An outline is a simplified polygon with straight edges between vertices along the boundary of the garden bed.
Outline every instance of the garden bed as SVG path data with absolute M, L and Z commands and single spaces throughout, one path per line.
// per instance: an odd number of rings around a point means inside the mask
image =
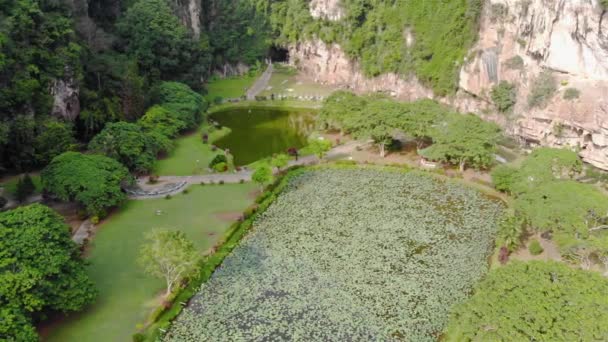
M 163 339 L 168 341 L 237 340 L 413 340 L 418 341 L 435 340 L 444 329 L 451 307 L 465 299 L 475 284 L 488 270 L 487 258 L 491 254 L 497 221 L 504 205 L 470 188 L 421 173 L 347 167 L 342 169 L 324 168 L 298 174 L 289 181 L 285 190 L 263 215 L 257 218 L 253 229 L 223 262 L 179 317 Z

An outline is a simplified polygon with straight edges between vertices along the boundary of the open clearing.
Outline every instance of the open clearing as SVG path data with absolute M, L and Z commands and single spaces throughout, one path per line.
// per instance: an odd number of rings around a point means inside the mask
M 215 244 L 231 224 L 217 215 L 228 212 L 242 212 L 252 201 L 248 195 L 256 186 L 252 184 L 227 184 L 212 186 L 193 186 L 188 194 L 175 195 L 171 200 L 160 199 L 137 201 L 130 201 L 101 225 L 92 243 L 89 260 L 91 264 L 88 270 L 91 278 L 100 292 L 96 303 L 81 313 L 73 315 L 51 332 L 46 340 L 59 342 L 68 341 L 130 341 L 138 323 L 144 322 L 151 309 L 155 308 L 158 303 L 154 296 L 162 290 L 165 284 L 162 280 L 146 276 L 137 264 L 136 259 L 146 232 L 156 228 L 182 230 L 201 252 L 201 253 Z
M 436 339 L 446 324 L 450 308 L 467 297 L 472 287 L 488 270 L 487 258 L 492 249 L 496 223 L 504 205 L 472 189 L 417 172 L 385 171 L 370 169 L 321 169 L 307 172 L 293 178 L 287 188 L 256 223 L 253 229 L 217 270 L 177 320 L 165 337 L 166 341 L 277 340 L 345 341 L 350 340 L 390 340 L 431 341 Z

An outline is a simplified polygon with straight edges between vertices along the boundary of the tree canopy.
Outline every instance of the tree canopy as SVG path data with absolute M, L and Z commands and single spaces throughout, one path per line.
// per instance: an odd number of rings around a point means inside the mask
M 467 115 L 451 114 L 443 121 L 436 123 L 432 134 L 433 145 L 420 152 L 426 157 L 435 160 L 437 160 L 458 165 L 462 171 L 468 165 L 478 168 L 489 167 L 494 160 L 494 155 L 497 144 L 501 136 L 501 130 L 497 125 L 484 121 L 478 117 L 471 114 Z
M 562 263 L 532 261 L 527 263 L 515 262 L 492 271 L 478 286 L 473 296 L 454 310 L 447 330 L 446 341 L 598 341 L 608 340 L 608 325 L 599 322 L 608 322 L 608 280 L 598 274 L 574 269 Z
M 84 262 L 80 259 L 78 248 L 71 239 L 69 227 L 64 223 L 63 218 L 46 206 L 36 204 L 0 213 L 0 339 L 11 341 L 39 341 L 33 323 L 33 319 L 42 315 L 47 311 L 67 312 L 80 310 L 95 299 L 96 291 L 85 270 Z
M 121 189 L 121 185 L 131 182 L 131 176 L 126 168 L 117 161 L 101 155 L 90 155 L 74 152 L 67 152 L 54 158 L 50 164 L 41 172 L 41 178 L 44 190 L 55 195 L 60 199 L 66 201 L 75 201 L 83 205 L 89 214 L 103 216 L 106 209 L 118 205 L 127 198 Z
M 89 143 L 89 148 L 92 152 L 105 155 L 118 161 L 134 172 L 147 172 L 151 170 L 155 163 L 158 153 L 167 149 L 163 144 L 164 140 L 158 141 L 155 135 L 144 132 L 142 128 L 136 124 L 122 122 L 110 123 Z

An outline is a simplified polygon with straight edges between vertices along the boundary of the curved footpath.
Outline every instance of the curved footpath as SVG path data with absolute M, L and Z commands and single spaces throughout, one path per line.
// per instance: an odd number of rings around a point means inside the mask
M 228 183 L 239 183 L 242 181 L 247 182 L 251 181 L 253 170 L 241 170 L 243 171 L 228 173 L 220 173 L 204 175 L 178 176 L 160 176 L 157 181 L 164 183 L 163 188 L 168 183 L 176 184 L 177 186 L 166 192 L 159 192 L 158 189 L 140 190 L 129 193 L 129 199 L 140 200 L 159 198 L 180 193 L 190 185 L 204 183 L 208 184 L 221 182 Z M 337 146 L 330 150 L 326 155 L 325 159 L 331 159 L 349 155 L 352 152 L 358 147 L 366 144 L 358 141 L 351 141 L 343 145 Z M 319 159 L 313 155 L 301 157 L 297 160 L 290 160 L 287 167 L 298 166 L 313 165 L 318 163 Z M 136 184 L 141 185 L 146 184 L 147 178 L 139 178 Z M 275 173 L 279 172 L 275 170 Z
M 271 62 L 268 67 L 264 72 L 248 90 L 247 89 L 246 96 L 247 100 L 255 100 L 255 97 L 259 95 L 263 91 L 266 89 L 271 78 L 274 68 Z

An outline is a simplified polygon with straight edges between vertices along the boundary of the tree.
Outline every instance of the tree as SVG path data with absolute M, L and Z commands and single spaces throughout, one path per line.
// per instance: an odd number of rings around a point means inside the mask
M 273 179 L 273 175 L 272 170 L 270 166 L 266 164 L 263 164 L 257 167 L 252 175 L 252 180 L 260 185 L 262 191 L 264 190 L 264 186 L 269 184 L 272 183 Z
M 305 150 L 316 155 L 320 159 L 324 158 L 325 153 L 331 149 L 332 145 L 330 141 L 321 137 L 314 138 L 314 137 L 309 140 L 308 144 L 305 148 Z
M 500 165 L 494 169 L 491 174 L 493 184 L 496 189 L 500 191 L 507 192 L 511 191 L 518 176 L 518 170 L 514 168 L 510 167 L 506 165 Z
M 164 278 L 166 285 L 166 291 L 165 296 L 169 296 L 172 293 L 174 286 L 184 279 L 191 277 L 197 272 L 200 259 L 200 256 L 193 243 L 189 240 L 183 232 L 178 231 L 155 230 L 146 235 L 147 241 L 142 247 L 140 251 L 139 262 L 145 273 L 155 277 Z
M 163 0 L 139 0 L 132 5 L 121 18 L 117 26 L 128 56 L 138 61 L 139 65 L 139 70 L 153 82 L 160 80 L 169 80 L 190 79 L 201 81 L 208 63 L 208 51 L 204 49 L 204 45 L 190 37 L 186 29 L 174 14 L 167 1 Z M 197 75 L 187 75 L 193 72 Z
M 118 161 L 133 171 L 140 172 L 148 172 L 153 168 L 158 154 L 166 148 L 164 141 L 159 141 L 157 136 L 144 132 L 142 128 L 136 124 L 123 122 L 110 123 L 98 134 L 93 139 L 89 144 L 89 148 L 92 152 L 102 154 Z
M 287 166 L 290 158 L 285 154 L 280 154 L 273 156 L 271 160 L 271 164 L 272 166 L 277 168 L 278 171 L 281 171 L 281 169 Z
M 346 124 L 349 131 L 353 133 L 356 138 L 371 138 L 380 148 L 380 156 L 385 157 L 385 147 L 392 142 L 393 136 L 399 124 L 398 119 L 402 109 L 399 103 L 389 100 L 376 100 L 370 102 L 365 108 L 361 114 L 347 119 Z
M 450 114 L 446 120 L 437 124 L 432 134 L 433 141 L 433 145 L 426 149 L 421 151 L 422 155 L 428 158 L 458 165 L 461 172 L 469 165 L 478 168 L 488 167 L 493 161 L 497 143 L 500 137 L 500 128 L 495 124 L 486 122 L 478 117 L 471 114 L 466 115 L 454 114 Z
M 491 91 L 491 97 L 498 110 L 501 112 L 506 112 L 510 110 L 516 103 L 517 99 L 517 95 L 515 86 L 506 81 L 501 81 L 498 85 L 494 86 Z
M 97 293 L 86 272 L 83 260 L 79 256 L 79 251 L 76 245 L 71 239 L 69 227 L 65 224 L 63 218 L 46 206 L 36 204 L 0 213 L 0 323 L 0 339 L 11 341 L 38 341 L 31 319 L 49 311 L 69 312 L 76 311 L 93 302 Z
M 132 182 L 132 178 L 127 169 L 114 159 L 99 155 L 87 155 L 75 152 L 67 152 L 54 158 L 50 164 L 41 172 L 41 178 L 44 190 L 53 194 L 63 201 L 76 201 L 83 205 L 89 214 L 103 216 L 106 209 L 118 205 L 126 198 L 121 189 L 122 185 L 126 185 Z
M 46 165 L 55 157 L 64 152 L 76 149 L 76 140 L 74 139 L 71 125 L 54 119 L 48 119 L 41 125 L 42 127 L 41 132 L 36 137 L 34 141 L 37 162 L 42 165 Z
M 599 274 L 574 269 L 562 263 L 552 262 L 531 261 L 531 262 L 514 262 L 506 266 L 493 270 L 479 285 L 471 298 L 454 309 L 448 326 L 445 341 L 583 341 L 608 340 L 608 315 L 608 280 Z
M 152 102 L 160 105 L 169 111 L 174 118 L 183 122 L 185 129 L 191 129 L 197 127 L 203 118 L 203 113 L 207 110 L 208 104 L 201 95 L 193 91 L 190 87 L 185 84 L 176 82 L 162 82 L 152 90 Z
M 17 200 L 21 203 L 23 202 L 30 196 L 35 192 L 36 188 L 29 174 L 24 174 L 26 175 L 19 179 L 16 185 L 15 195 Z
M 167 109 L 159 105 L 155 105 L 148 109 L 138 123 L 146 132 L 150 132 L 155 131 L 164 135 L 170 138 L 176 137 L 179 132 L 186 128 L 186 123 L 179 119 Z

